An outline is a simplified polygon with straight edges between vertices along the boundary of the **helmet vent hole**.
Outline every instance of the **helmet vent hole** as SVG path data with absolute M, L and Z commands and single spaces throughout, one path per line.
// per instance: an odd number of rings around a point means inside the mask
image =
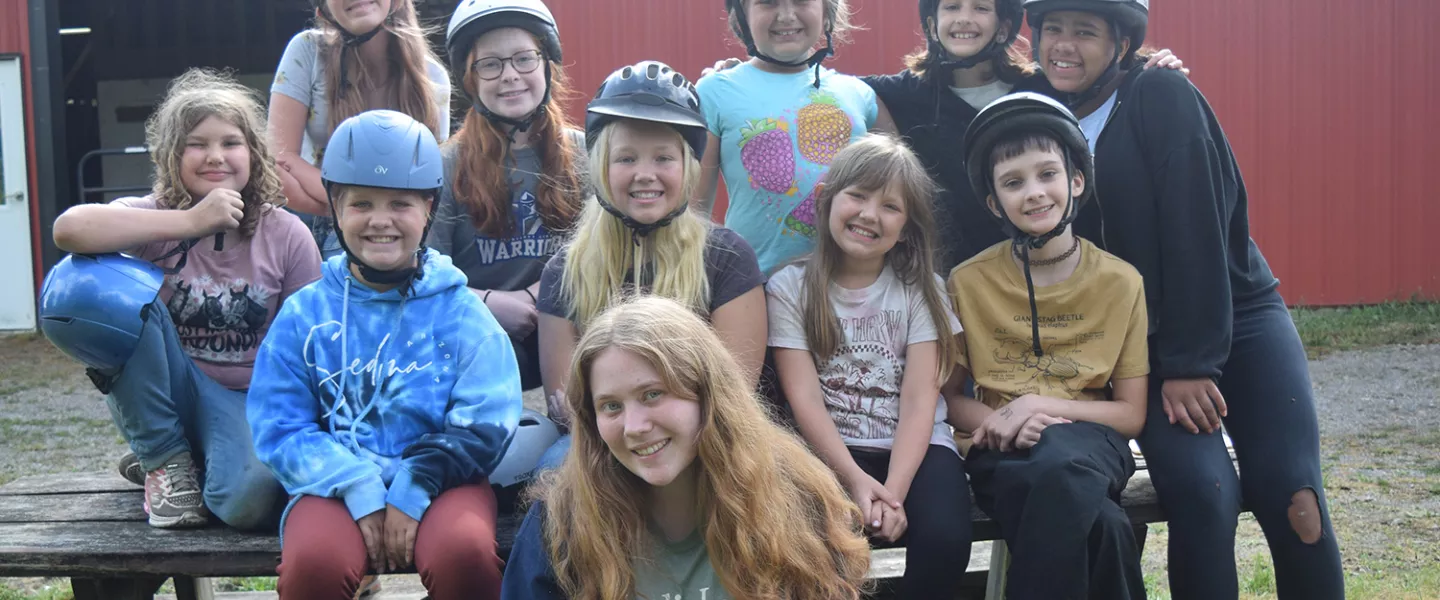
M 646 74 L 648 79 L 655 80 L 659 80 L 660 71 L 660 67 L 657 65 L 652 63 L 647 67 Z
M 633 68 L 628 66 L 623 69 L 620 77 L 622 80 L 629 79 L 634 75 Z

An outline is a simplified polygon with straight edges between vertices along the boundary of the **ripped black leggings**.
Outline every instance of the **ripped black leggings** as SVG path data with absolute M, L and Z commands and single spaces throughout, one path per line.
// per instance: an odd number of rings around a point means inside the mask
M 1169 520 L 1168 565 L 1172 597 L 1176 600 L 1225 600 L 1239 597 L 1234 549 L 1238 516 L 1242 505 L 1252 512 L 1264 531 L 1274 560 L 1278 597 L 1282 600 L 1324 600 L 1344 598 L 1343 571 L 1321 478 L 1318 424 L 1305 352 L 1290 316 L 1278 292 L 1236 307 L 1231 352 L 1218 386 L 1229 408 L 1224 423 L 1234 443 L 1241 475 L 1237 478 L 1219 434 L 1190 434 L 1178 425 L 1169 425 L 1162 403 L 1160 379 L 1151 378 L 1147 423 L 1140 441 L 1156 491 Z M 1321 533 L 1316 543 L 1306 543 L 1292 524 L 1289 510 L 1298 492 L 1313 491 L 1318 501 Z M 1315 516 L 1311 514 L 1300 518 L 1302 524 Z

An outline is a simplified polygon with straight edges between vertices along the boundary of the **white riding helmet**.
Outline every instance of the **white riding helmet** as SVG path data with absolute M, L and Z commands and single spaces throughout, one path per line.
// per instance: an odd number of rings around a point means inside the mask
M 520 416 L 519 423 L 510 444 L 500 462 L 489 476 L 489 481 L 493 486 L 508 487 L 525 483 L 532 479 L 536 473 L 536 468 L 542 455 L 560 438 L 560 433 L 556 425 L 548 418 L 533 410 L 525 409 Z

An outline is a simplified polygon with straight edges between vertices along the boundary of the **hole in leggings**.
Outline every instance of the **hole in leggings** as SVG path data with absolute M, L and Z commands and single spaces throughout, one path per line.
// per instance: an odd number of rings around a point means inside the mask
M 1323 535 L 1322 519 L 1317 496 L 1313 489 L 1307 487 L 1295 492 L 1287 511 L 1291 526 L 1304 543 L 1312 545 L 1318 543 Z

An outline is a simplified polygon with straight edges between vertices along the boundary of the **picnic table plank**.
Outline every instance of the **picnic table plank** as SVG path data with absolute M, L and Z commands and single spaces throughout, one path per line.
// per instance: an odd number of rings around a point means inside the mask
M 159 575 L 184 574 L 194 576 L 274 576 L 280 553 L 278 536 L 270 533 L 243 533 L 221 525 L 192 530 L 165 530 L 151 527 L 143 521 L 123 522 L 86 521 L 82 522 L 0 523 L 0 576 L 77 576 L 118 577 L 148 574 Z M 497 523 L 497 541 L 502 559 L 507 558 L 522 517 L 515 515 L 501 515 Z
M 0 496 L 0 523 L 94 522 L 127 521 L 145 521 L 147 517 L 143 508 L 143 494 L 137 490 L 128 492 L 90 493 L 14 496 Z
M 19 478 L 0 487 L 0 496 L 86 493 L 107 492 L 142 491 L 142 487 L 122 478 L 118 473 L 112 471 L 83 473 L 36 475 Z
M 0 524 L 0 576 L 50 576 L 64 573 L 72 576 L 125 577 L 145 574 L 161 576 L 179 573 L 200 576 L 250 576 L 273 575 L 279 552 L 278 538 L 273 535 L 241 533 L 225 526 L 191 530 L 167 530 L 150 527 L 146 522 L 55 523 Z

